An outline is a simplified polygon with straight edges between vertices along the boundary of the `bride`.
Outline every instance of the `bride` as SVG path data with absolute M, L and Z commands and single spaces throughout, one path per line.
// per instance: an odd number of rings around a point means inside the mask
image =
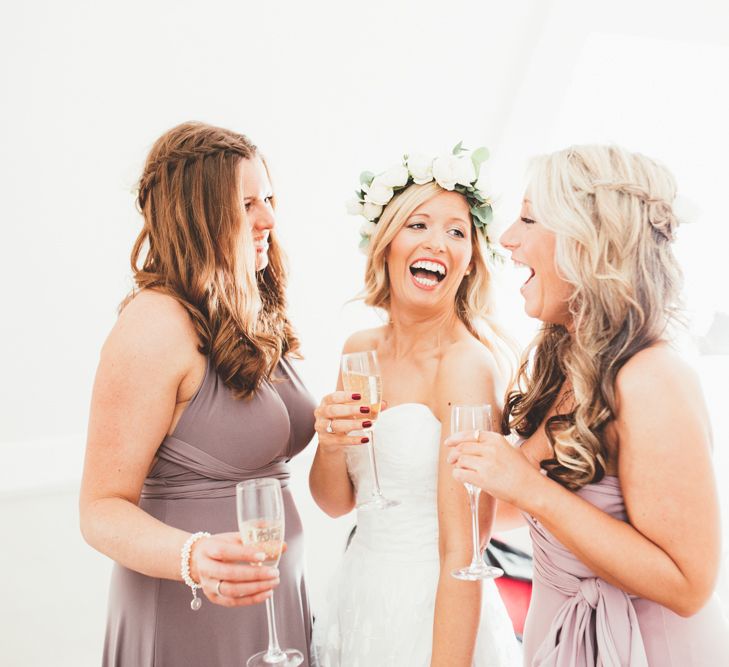
M 517 665 L 519 652 L 506 611 L 493 581 L 468 582 L 455 579 L 450 572 L 471 562 L 470 510 L 464 486 L 453 481 L 442 442 L 449 436 L 450 405 L 488 403 L 496 408 L 501 387 L 499 346 L 488 322 L 490 277 L 485 258 L 490 250 L 487 231 L 491 213 L 490 203 L 476 180 L 486 149 L 467 153 L 457 146 L 453 155 L 430 161 L 417 156 L 376 177 L 364 172 L 362 194 L 352 208 L 366 217 L 362 245 L 366 248 L 365 303 L 384 310 L 390 319 L 384 327 L 354 333 L 345 343 L 344 353 L 376 350 L 386 405 L 373 430 L 379 479 L 385 496 L 398 499 L 398 507 L 357 512 L 357 531 L 332 582 L 325 609 L 318 610 L 313 640 L 322 667 L 406 666 L 412 667 Z M 337 391 L 325 397 L 316 412 L 319 445 L 309 478 L 314 501 L 331 517 L 346 514 L 371 493 L 372 479 L 362 436 L 346 434 L 372 425 L 360 395 L 343 392 L 340 374 Z M 494 499 L 482 495 L 480 509 L 481 536 L 489 537 L 494 516 Z

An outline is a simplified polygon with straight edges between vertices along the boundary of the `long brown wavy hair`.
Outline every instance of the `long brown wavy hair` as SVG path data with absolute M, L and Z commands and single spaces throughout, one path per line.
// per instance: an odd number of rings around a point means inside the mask
M 241 199 L 239 166 L 242 160 L 260 159 L 268 169 L 256 146 L 245 135 L 197 122 L 187 122 L 169 130 L 156 141 L 149 154 L 139 183 L 137 204 L 145 222 L 132 250 L 131 264 L 136 287 L 122 303 L 120 310 L 142 289 L 153 289 L 172 296 L 187 310 L 198 336 L 200 352 L 209 356 L 220 378 L 240 398 L 250 396 L 264 378 L 270 377 L 282 355 L 298 353 L 299 343 L 286 313 L 285 289 L 287 282 L 285 258 L 273 229 L 269 234 L 268 266 L 256 273 L 253 240 Z
M 545 324 L 525 354 L 515 387 L 507 396 L 502 425 L 505 432 L 511 429 L 526 437 L 534 433 L 556 401 L 563 386 L 569 387 L 567 400 L 546 423 L 546 433 L 555 454 L 541 463 L 548 475 L 573 491 L 603 478 L 606 466 L 605 428 L 616 416 L 615 380 L 619 370 L 637 352 L 667 338 L 669 325 L 680 321 L 679 295 L 682 276 L 671 247 L 677 222 L 672 207 L 676 192 L 675 181 L 668 170 L 646 157 L 613 146 L 577 146 L 535 159 L 528 192 L 536 221 L 556 234 L 556 265 L 561 276 L 573 287 L 568 304 L 572 322 L 569 330 L 563 325 Z

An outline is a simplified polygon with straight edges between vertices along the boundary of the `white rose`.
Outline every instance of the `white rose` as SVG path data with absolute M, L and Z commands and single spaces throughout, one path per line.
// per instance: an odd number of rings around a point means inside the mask
M 365 196 L 365 201 L 373 204 L 386 205 L 392 198 L 394 194 L 392 187 L 381 182 L 377 176 L 367 189 L 367 193 Z
M 456 182 L 464 186 L 469 186 L 476 178 L 475 169 L 471 158 L 467 156 L 465 157 L 459 157 L 455 163 L 455 168 Z
M 369 202 L 365 202 L 361 214 L 369 221 L 373 220 L 379 217 L 383 210 L 383 206 Z
M 405 186 L 409 177 L 408 170 L 405 166 L 399 165 L 389 169 L 377 177 L 377 180 L 384 185 L 392 188 Z
M 364 207 L 358 198 L 353 197 L 346 203 L 347 213 L 351 215 L 363 215 Z
M 422 154 L 413 154 L 408 157 L 407 163 L 407 167 L 410 173 L 413 177 L 414 183 L 419 184 L 425 184 L 433 180 L 433 160 L 430 158 Z
M 361 236 L 369 238 L 373 235 L 376 229 L 376 224 L 370 220 L 366 220 L 361 226 L 359 232 Z
M 433 176 L 437 183 L 443 188 L 447 190 L 453 190 L 457 181 L 456 172 L 456 162 L 458 158 L 452 155 L 442 155 L 434 159 L 432 166 L 432 170 Z

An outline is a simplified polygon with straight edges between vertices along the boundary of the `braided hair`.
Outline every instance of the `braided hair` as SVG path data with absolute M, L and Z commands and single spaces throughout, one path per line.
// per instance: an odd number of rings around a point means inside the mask
M 255 253 L 240 196 L 239 163 L 245 160 L 263 159 L 255 145 L 245 136 L 228 130 L 196 122 L 187 122 L 169 130 L 156 141 L 149 154 L 138 186 L 137 205 L 143 217 L 143 227 L 132 249 L 131 264 L 136 288 L 122 303 L 122 309 L 140 289 L 154 289 L 172 296 L 187 310 L 198 336 L 200 352 L 210 357 L 217 372 L 237 397 L 249 397 L 263 379 L 270 376 L 283 354 L 298 354 L 299 343 L 286 313 L 287 274 L 284 256 L 273 229 L 269 237 L 268 265 L 257 273 L 255 269 Z

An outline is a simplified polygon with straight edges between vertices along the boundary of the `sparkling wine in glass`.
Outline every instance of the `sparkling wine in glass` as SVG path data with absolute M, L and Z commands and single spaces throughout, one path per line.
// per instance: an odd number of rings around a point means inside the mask
M 363 403 L 371 408 L 367 418 L 374 422 L 379 415 L 381 409 L 382 395 L 382 384 L 376 354 L 373 350 L 355 353 L 343 354 L 341 361 L 341 370 L 344 389 L 349 393 L 361 393 Z M 373 486 L 370 497 L 357 505 L 357 509 L 384 509 L 398 505 L 399 501 L 386 498 L 382 493 L 379 481 L 375 457 L 373 429 L 367 429 L 363 431 L 354 431 L 349 435 L 366 435 L 369 441 L 364 445 L 367 449 L 373 481 Z
M 481 489 L 469 483 L 465 483 L 470 505 L 473 549 L 472 561 L 469 566 L 452 571 L 452 576 L 458 579 L 472 581 L 499 577 L 503 575 L 503 570 L 486 564 L 483 559 L 480 544 L 478 506 Z M 491 409 L 489 405 L 454 405 L 451 409 L 451 435 L 468 433 L 477 439 L 479 431 L 491 430 Z
M 266 553 L 266 560 L 250 564 L 255 565 L 277 566 L 281 555 L 284 533 L 284 513 L 283 498 L 279 481 L 274 478 L 260 478 L 239 482 L 236 487 L 236 496 L 237 518 L 241 540 L 244 545 L 254 547 L 257 552 Z M 303 654 L 297 649 L 281 649 L 278 642 L 273 595 L 266 600 L 266 606 L 269 638 L 268 649 L 252 656 L 247 660 L 246 667 L 266 667 L 272 665 L 279 667 L 295 667 L 303 663 Z

